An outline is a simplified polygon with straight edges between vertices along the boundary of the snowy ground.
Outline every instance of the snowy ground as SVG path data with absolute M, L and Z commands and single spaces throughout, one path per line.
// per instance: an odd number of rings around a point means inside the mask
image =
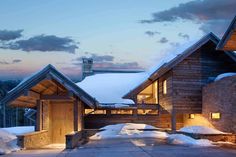
M 118 138 L 145 138 L 143 137 L 149 138 L 147 137 L 154 138 L 167 138 L 168 133 L 157 131 L 141 131 L 137 129 L 157 129 L 154 127 L 149 125 L 143 124 L 125 123 L 127 124 L 123 124 L 109 125 L 101 129 L 105 129 L 105 130 L 98 133 L 91 137 L 90 138 L 90 139 L 97 140 L 101 139 Z
M 0 155 L 2 154 L 6 154 L 11 152 L 16 151 L 20 149 L 17 145 L 17 139 L 16 135 L 19 135 L 35 131 L 33 126 L 28 126 L 26 127 L 18 127 L 4 128 L 0 128 Z
M 188 133 L 203 134 L 225 134 L 225 133 L 213 128 L 209 128 L 204 126 L 187 126 L 189 127 L 184 127 L 180 129 L 180 131 Z
M 205 139 L 197 140 L 185 135 L 181 134 L 167 134 L 166 132 L 158 131 L 143 131 L 146 129 L 158 129 L 154 127 L 149 125 L 143 124 L 125 123 L 127 124 L 122 124 L 110 125 L 103 128 L 101 128 L 106 130 L 97 133 L 89 139 L 96 140 L 104 139 L 125 138 L 151 138 L 164 139 L 168 142 L 167 143 L 176 145 L 193 146 L 205 147 L 206 146 L 213 146 L 212 142 L 208 140 Z M 195 131 L 203 133 L 205 132 L 208 133 L 220 133 L 220 131 L 213 129 L 204 127 L 196 126 L 194 127 L 182 128 L 182 130 L 194 132 Z

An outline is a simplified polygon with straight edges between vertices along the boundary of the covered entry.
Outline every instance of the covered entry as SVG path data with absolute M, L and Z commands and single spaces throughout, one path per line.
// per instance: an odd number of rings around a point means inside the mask
M 15 107 L 31 108 L 37 110 L 36 117 L 36 121 L 35 132 L 24 136 L 19 138 L 18 143 L 22 146 L 26 148 L 35 148 L 52 143 L 66 143 L 66 135 L 73 135 L 77 134 L 83 130 L 83 119 L 84 107 L 88 108 L 94 108 L 98 102 L 76 85 L 68 78 L 55 69 L 52 65 L 48 65 L 42 70 L 21 82 L 21 83 L 7 94 L 7 95 L 1 102 L 2 106 L 9 105 Z

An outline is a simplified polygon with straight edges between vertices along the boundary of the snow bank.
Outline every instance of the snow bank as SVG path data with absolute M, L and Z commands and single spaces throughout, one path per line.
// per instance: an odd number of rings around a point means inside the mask
M 27 133 L 32 132 L 34 131 L 34 127 L 32 126 L 28 127 L 16 127 L 4 128 L 0 128 L 0 155 L 3 154 L 7 154 L 11 152 L 16 151 L 20 149 L 17 145 L 17 139 L 16 135 L 24 134 Z
M 224 134 L 224 132 L 222 132 L 216 129 L 203 126 L 187 126 L 189 127 L 184 127 L 180 129 L 180 131 L 188 133 L 203 134 Z
M 5 131 L 2 129 L 0 129 L 0 155 L 5 154 L 7 154 L 13 151 L 16 151 L 20 149 L 17 145 L 16 143 L 18 141 L 16 140 L 17 138 L 15 135 L 11 134 L 6 131 Z
M 167 143 L 177 145 L 191 146 L 206 147 L 213 146 L 212 142 L 206 139 L 203 139 L 197 140 L 185 135 L 181 134 L 171 134 L 173 135 L 169 135 L 167 139 Z
M 143 124 L 124 123 L 124 124 L 109 125 L 101 129 L 105 129 L 106 130 L 97 133 L 93 136 L 89 138 L 95 140 L 101 139 L 118 138 L 145 138 L 143 137 L 150 138 L 160 138 L 164 139 L 167 138 L 168 134 L 164 132 L 156 131 L 142 131 L 138 129 L 157 129 L 154 127 L 149 125 Z
M 89 138 L 93 140 L 94 140 L 118 138 L 128 138 L 132 139 L 143 138 L 155 138 L 159 139 L 166 140 L 168 144 L 182 145 L 187 146 L 207 147 L 212 146 L 213 146 L 213 142 L 206 139 L 203 139 L 197 140 L 185 135 L 181 134 L 174 134 L 170 135 L 165 132 L 159 131 L 143 131 L 143 129 L 158 129 L 154 127 L 149 125 L 143 124 L 125 123 L 123 124 L 109 125 L 105 127 L 103 127 L 104 131 L 99 132 Z M 141 142 L 140 144 L 140 141 L 135 141 L 135 144 L 139 146 L 144 146 L 146 145 Z
M 4 128 L 0 128 L 12 134 L 16 135 L 20 135 L 28 133 L 33 132 L 35 131 L 35 127 L 33 126 L 23 126 L 19 127 L 14 127 Z
M 219 75 L 215 78 L 215 82 L 216 81 L 220 80 L 226 77 L 235 76 L 236 76 L 236 73 L 224 73 Z

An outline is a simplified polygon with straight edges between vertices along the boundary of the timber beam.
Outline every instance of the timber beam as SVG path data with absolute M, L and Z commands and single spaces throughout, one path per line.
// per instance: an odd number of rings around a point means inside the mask
M 23 95 L 29 97 L 36 99 L 40 99 L 40 94 L 34 91 L 30 90 L 26 91 L 25 91 Z
M 41 95 L 40 99 L 41 97 L 41 100 L 73 100 L 74 98 L 72 96 L 68 95 Z

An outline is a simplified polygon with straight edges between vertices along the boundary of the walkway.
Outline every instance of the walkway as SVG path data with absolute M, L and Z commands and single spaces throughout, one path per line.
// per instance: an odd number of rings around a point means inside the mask
M 91 141 L 85 145 L 75 149 L 71 150 L 54 149 L 32 150 L 25 150 L 6 155 L 2 157 L 40 157 L 38 156 L 47 157 L 78 157 L 76 156 L 83 157 L 124 157 L 156 157 L 154 156 L 163 157 L 200 157 L 198 156 L 205 157 L 231 157 L 236 156 L 236 150 L 217 147 L 203 148 L 168 145 L 164 142 L 153 139 L 149 139 L 115 139 L 109 140 Z

